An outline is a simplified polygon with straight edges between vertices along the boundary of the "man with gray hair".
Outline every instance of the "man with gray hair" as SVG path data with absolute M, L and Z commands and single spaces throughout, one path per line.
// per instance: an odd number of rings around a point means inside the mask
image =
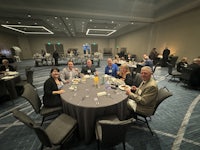
M 132 86 L 132 89 L 126 89 L 126 94 L 128 95 L 129 99 L 127 103 L 128 108 L 133 111 L 144 115 L 152 115 L 154 111 L 154 108 L 156 104 L 156 99 L 158 92 L 158 87 L 156 82 L 152 77 L 152 69 L 148 66 L 143 66 L 140 73 L 143 81 L 142 82 L 138 88 L 136 86 Z M 131 90 L 135 91 L 135 93 L 132 93 Z
M 10 65 L 8 60 L 7 59 L 3 59 L 2 62 L 2 66 L 0 67 L 0 71 L 16 71 L 16 69 L 12 66 Z

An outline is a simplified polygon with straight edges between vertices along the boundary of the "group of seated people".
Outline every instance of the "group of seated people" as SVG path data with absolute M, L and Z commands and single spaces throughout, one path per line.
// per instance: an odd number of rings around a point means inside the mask
M 105 67 L 105 74 L 118 78 L 122 80 L 128 85 L 132 88 L 130 90 L 127 88 L 125 92 L 130 99 L 127 104 L 127 105 L 131 112 L 137 112 L 137 111 L 141 112 L 145 114 L 149 114 L 153 113 L 156 98 L 158 90 L 157 84 L 156 83 L 152 77 L 152 71 L 151 67 L 147 66 L 145 66 L 141 69 L 141 73 L 140 75 L 136 74 L 133 75 L 126 64 L 122 64 L 119 71 L 119 67 L 115 64 L 111 58 L 107 58 L 107 64 Z M 48 107 L 52 107 L 61 105 L 61 101 L 60 94 L 61 94 L 65 92 L 62 88 L 63 84 L 67 84 L 73 81 L 72 80 L 72 79 L 77 77 L 81 77 L 85 75 L 98 75 L 98 73 L 95 67 L 90 59 L 88 59 L 85 66 L 82 67 L 81 71 L 74 67 L 74 65 L 72 61 L 68 61 L 67 66 L 60 72 L 58 68 L 55 67 L 51 69 L 50 74 L 50 78 L 45 81 L 44 86 L 44 93 L 43 100 L 44 106 Z M 138 80 L 136 83 L 134 79 L 137 75 Z
M 177 63 L 177 68 L 176 66 L 177 71 L 181 73 L 182 74 L 183 74 L 180 79 L 180 81 L 181 79 L 184 83 L 186 79 L 188 81 L 185 83 L 189 84 L 187 85 L 193 88 L 199 88 L 200 86 L 200 57 L 194 58 L 191 64 L 188 63 L 187 57 L 183 57 L 180 62 Z

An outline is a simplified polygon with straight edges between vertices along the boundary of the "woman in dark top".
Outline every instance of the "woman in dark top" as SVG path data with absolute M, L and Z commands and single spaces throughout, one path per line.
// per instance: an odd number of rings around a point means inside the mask
M 62 105 L 61 100 L 60 94 L 64 93 L 65 91 L 61 89 L 63 85 L 62 81 L 60 80 L 60 76 L 59 69 L 57 68 L 52 68 L 50 74 L 50 78 L 45 81 L 44 86 L 44 91 L 43 102 L 44 106 L 49 107 L 61 106 Z
M 124 81 L 126 85 L 132 86 L 133 84 L 133 79 L 131 73 L 129 69 L 129 66 L 126 64 L 122 64 L 120 67 L 120 71 L 118 75 L 119 78 Z

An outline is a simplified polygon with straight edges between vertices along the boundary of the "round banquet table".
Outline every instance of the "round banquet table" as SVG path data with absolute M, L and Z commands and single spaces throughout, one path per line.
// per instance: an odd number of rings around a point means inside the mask
M 127 105 L 127 100 L 128 98 L 124 91 L 123 91 L 119 89 L 113 89 L 111 88 L 106 90 L 104 85 L 99 85 L 99 87 L 95 87 L 93 84 L 93 79 L 87 79 L 85 83 L 80 82 L 77 85 L 69 84 L 64 85 L 63 88 L 66 92 L 62 94 L 61 95 L 63 106 L 63 112 L 73 117 L 77 120 L 80 138 L 83 139 L 86 144 L 90 143 L 93 139 L 94 138 L 95 124 L 97 118 L 108 115 L 117 115 L 120 120 L 124 120 L 126 118 L 127 110 L 128 112 Z M 78 88 L 75 90 L 71 89 L 71 87 L 75 87 L 74 86 Z M 97 96 L 97 93 L 101 95 L 102 96 Z M 104 95 L 106 91 L 107 95 Z

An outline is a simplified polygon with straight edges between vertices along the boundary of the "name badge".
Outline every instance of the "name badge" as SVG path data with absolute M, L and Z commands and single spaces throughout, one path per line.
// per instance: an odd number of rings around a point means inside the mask
M 91 73 L 91 70 L 87 70 L 87 73 Z
M 139 96 L 140 94 L 141 96 L 142 91 L 140 88 L 138 91 Z
M 109 73 L 112 73 L 112 69 L 109 69 Z

